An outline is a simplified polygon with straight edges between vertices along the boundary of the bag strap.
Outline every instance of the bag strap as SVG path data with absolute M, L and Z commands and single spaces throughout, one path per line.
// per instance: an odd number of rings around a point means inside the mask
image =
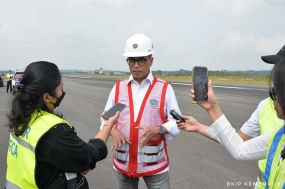
M 56 179 L 48 188 L 49 189 L 56 189 L 63 185 L 66 181 L 66 180 L 63 175 L 65 174 L 61 174 L 61 176 Z

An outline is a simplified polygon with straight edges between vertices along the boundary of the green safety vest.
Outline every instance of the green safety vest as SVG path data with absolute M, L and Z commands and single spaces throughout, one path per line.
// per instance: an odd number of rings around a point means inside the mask
M 64 123 L 72 127 L 68 122 L 60 118 L 53 114 L 43 111 L 33 114 L 31 120 L 32 120 L 22 136 L 17 137 L 13 132 L 10 133 L 10 137 L 7 158 L 6 186 L 6 188 L 11 189 L 31 189 L 38 188 L 35 181 L 35 169 L 36 163 L 35 154 L 35 150 L 39 141 L 43 135 L 56 125 L 60 123 Z
M 269 96 L 266 101 L 261 110 L 259 114 L 259 119 L 258 117 L 260 128 L 260 135 L 262 135 L 271 131 L 281 126 L 281 122 L 279 118 L 277 116 L 276 112 L 274 108 L 274 103 Z M 259 170 L 260 170 L 262 176 L 264 174 L 266 165 L 266 159 L 264 159 L 258 161 Z M 264 179 L 262 179 L 258 178 L 257 188 L 260 189 L 265 189 L 265 184 Z
M 9 74 L 9 72 L 6 76 L 6 80 L 8 81 L 12 80 L 11 77 L 12 75 L 13 77 L 13 74 Z
M 285 183 L 284 185 L 285 179 L 285 161 L 282 161 L 279 165 L 280 154 L 283 149 L 283 145 L 285 141 L 285 139 L 284 130 L 285 126 L 282 126 L 274 131 L 270 137 L 269 142 L 269 149 L 267 153 L 267 160 L 265 172 L 264 177 L 266 181 L 266 189 L 284 189 L 285 187 Z

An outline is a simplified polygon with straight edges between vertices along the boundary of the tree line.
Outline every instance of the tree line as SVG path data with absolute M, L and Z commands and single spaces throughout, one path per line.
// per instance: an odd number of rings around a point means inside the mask
M 269 77 L 270 75 L 270 71 L 213 71 L 209 70 L 208 72 L 208 76 L 218 76 L 225 77 L 229 76 L 242 77 L 257 77 L 255 76 L 264 77 Z M 173 71 L 165 72 L 161 70 L 152 71 L 152 73 L 155 75 L 176 76 L 190 76 L 192 75 L 192 71 L 185 70 Z

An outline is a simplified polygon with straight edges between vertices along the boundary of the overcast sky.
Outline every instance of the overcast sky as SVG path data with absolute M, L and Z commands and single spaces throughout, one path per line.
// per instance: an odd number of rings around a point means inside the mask
M 182 69 L 191 70 L 193 66 L 206 66 L 211 70 L 267 70 L 273 67 L 262 62 L 260 55 L 276 54 L 285 43 L 285 0 L 174 0 L 68 0 L 0 0 L 0 70 L 23 68 L 33 61 L 44 60 L 56 63 L 60 69 L 70 69 L 93 70 L 101 68 L 108 70 L 115 70 L 128 71 L 128 66 L 123 55 L 125 42 L 132 35 L 136 33 L 144 33 L 153 41 L 155 53 L 154 58 L 153 70 L 175 70 Z

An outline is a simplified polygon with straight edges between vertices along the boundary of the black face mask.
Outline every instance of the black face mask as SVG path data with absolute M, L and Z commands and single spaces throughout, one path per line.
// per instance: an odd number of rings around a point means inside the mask
M 63 91 L 61 96 L 59 97 L 57 97 L 53 96 L 58 99 L 57 100 L 55 103 L 51 103 L 51 102 L 49 103 L 53 104 L 54 108 L 58 107 L 63 99 L 66 93 Z

